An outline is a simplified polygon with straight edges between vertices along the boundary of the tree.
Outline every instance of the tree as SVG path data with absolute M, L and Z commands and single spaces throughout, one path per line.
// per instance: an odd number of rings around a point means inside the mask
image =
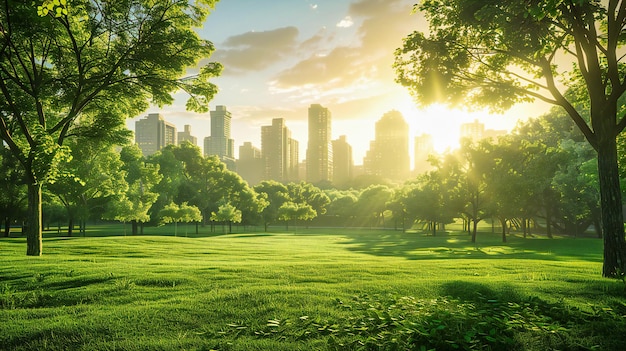
M 317 217 L 317 213 L 312 207 L 312 206 L 306 203 L 296 203 L 291 201 L 287 201 L 280 207 L 278 211 L 279 215 L 279 219 L 285 221 L 287 224 L 287 229 L 290 220 L 294 220 L 294 226 L 297 232 L 297 220 L 310 220 Z
M 453 105 L 477 106 L 487 105 L 498 111 L 506 109 L 518 102 L 536 99 L 561 107 L 575 123 L 597 154 L 604 238 L 604 252 L 603 277 L 615 277 L 626 271 L 626 250 L 616 146 L 616 138 L 626 126 L 626 111 L 619 101 L 626 91 L 626 68 L 622 48 L 626 39 L 622 34 L 626 26 L 626 2 L 618 0 L 599 1 L 543 0 L 514 1 L 428 0 L 416 5 L 416 10 L 422 11 L 430 23 L 429 34 L 415 32 L 406 37 L 402 48 L 396 50 L 397 81 L 408 87 L 420 103 L 427 104 L 438 101 Z M 575 64 L 569 72 L 559 64 L 569 57 Z M 576 99 L 588 102 L 582 105 L 591 116 L 587 121 Z M 563 87 L 575 87 L 575 94 L 568 96 Z
M 217 212 L 213 212 L 211 216 L 211 220 L 213 221 L 227 223 L 229 224 L 229 234 L 233 233 L 232 232 L 232 223 L 240 223 L 242 219 L 242 212 L 234 206 L 229 203 L 225 203 L 220 205 Z
M 154 190 L 155 186 L 160 182 L 162 177 L 159 173 L 159 165 L 146 163 L 142 155 L 141 149 L 135 144 L 123 147 L 120 153 L 120 159 L 123 163 L 122 168 L 126 174 L 126 180 L 128 187 L 125 193 L 109 202 L 106 217 L 120 221 L 124 223 L 131 222 L 132 226 L 132 235 L 138 235 L 138 224 L 141 223 L 142 234 L 143 232 L 143 224 L 151 220 L 148 212 L 159 196 Z
M 359 196 L 356 206 L 359 213 L 367 218 L 372 218 L 374 221 L 373 225 L 385 224 L 384 212 L 387 208 L 387 202 L 393 197 L 393 192 L 387 185 L 371 185 L 362 191 Z
M 202 220 L 202 216 L 199 209 L 194 206 L 190 206 L 186 203 L 182 203 L 180 206 L 174 203 L 170 203 L 163 208 L 159 213 L 162 223 L 175 223 L 175 231 L 174 233 L 177 237 L 177 224 L 180 222 L 186 223 L 193 222 L 198 222 Z
M 101 207 L 97 218 L 101 218 L 104 213 L 104 206 L 103 199 L 107 200 L 120 195 L 125 192 L 128 186 L 125 179 L 125 173 L 121 168 L 120 154 L 114 150 L 114 145 L 109 145 L 105 142 L 96 141 L 80 137 L 68 142 L 72 151 L 73 158 L 69 161 L 64 171 L 60 173 L 55 181 L 47 185 L 46 189 L 56 196 L 66 209 L 69 221 L 68 228 L 68 236 L 72 236 L 74 221 L 78 220 L 81 233 L 85 233 L 87 219 L 97 207 Z
M 25 170 L 28 186 L 28 214 L 27 255 L 42 255 L 41 214 L 41 187 L 56 176 L 67 149 L 63 147 L 67 139 L 77 135 L 99 138 L 113 125 L 123 125 L 126 117 L 133 117 L 147 108 L 150 101 L 158 106 L 173 102 L 173 92 L 182 90 L 191 95 L 186 107 L 200 111 L 208 111 L 208 102 L 217 90 L 208 80 L 222 70 L 219 64 L 206 64 L 192 77 L 181 79 L 187 67 L 194 66 L 213 52 L 213 44 L 198 37 L 193 28 L 202 25 L 215 0 L 180 1 L 166 0 L 121 0 L 117 1 L 99 0 L 72 2 L 70 6 L 62 6 L 60 11 L 45 12 L 41 7 L 38 15 L 31 2 L 16 0 L 4 0 L 0 13 L 0 137 Z M 88 117 L 95 123 L 82 124 L 83 128 L 76 128 L 77 122 Z
M 272 180 L 263 181 L 254 187 L 255 192 L 259 194 L 265 194 L 265 198 L 267 202 L 267 206 L 262 210 L 261 215 L 263 219 L 264 229 L 267 233 L 268 226 L 278 220 L 279 220 L 279 209 L 284 203 L 290 200 L 288 187 L 283 184 Z

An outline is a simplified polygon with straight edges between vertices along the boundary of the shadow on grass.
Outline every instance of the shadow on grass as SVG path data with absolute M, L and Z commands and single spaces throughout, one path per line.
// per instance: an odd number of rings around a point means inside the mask
M 565 238 L 548 239 L 544 237 L 532 237 L 526 238 L 510 235 L 507 243 L 502 243 L 500 234 L 484 233 L 478 233 L 478 242 L 472 243 L 468 234 L 462 233 L 442 233 L 435 237 L 419 233 L 382 232 L 343 233 L 337 232 L 348 240 L 342 243 L 350 251 L 379 256 L 387 256 L 402 257 L 412 260 L 439 259 L 510 259 L 515 258 L 563 261 L 574 259 L 592 262 L 602 262 L 602 240 L 587 238 L 583 239 Z

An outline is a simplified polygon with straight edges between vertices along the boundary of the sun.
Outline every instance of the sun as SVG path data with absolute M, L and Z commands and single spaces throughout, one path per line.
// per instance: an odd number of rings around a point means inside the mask
M 418 108 L 413 100 L 409 98 L 398 102 L 398 109 L 403 115 L 409 126 L 409 134 L 412 139 L 423 134 L 428 134 L 432 136 L 435 151 L 442 153 L 459 147 L 461 125 L 465 123 L 470 123 L 482 120 L 489 114 L 483 111 L 470 112 L 459 109 L 452 109 L 440 104 L 434 104 L 424 108 Z

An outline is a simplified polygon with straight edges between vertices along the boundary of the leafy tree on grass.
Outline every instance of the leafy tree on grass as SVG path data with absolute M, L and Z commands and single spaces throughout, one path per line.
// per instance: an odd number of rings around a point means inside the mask
M 380 225 L 384 226 L 385 222 L 384 213 L 387 208 L 387 202 L 392 199 L 393 193 L 392 189 L 385 185 L 371 185 L 362 191 L 359 195 L 356 205 L 357 212 L 372 222 L 374 226 Z
M 228 223 L 229 229 L 228 233 L 231 234 L 232 232 L 232 223 L 240 223 L 242 220 L 242 212 L 234 206 L 229 203 L 225 203 L 220 205 L 217 212 L 213 212 L 211 215 L 211 220 L 217 222 Z
M 185 202 L 180 205 L 180 206 L 174 203 L 167 204 L 162 210 L 159 211 L 159 216 L 161 219 L 162 223 L 175 223 L 175 231 L 174 233 L 177 237 L 177 225 L 179 222 L 186 223 L 194 222 L 198 222 L 202 220 L 202 216 L 200 210 L 194 206 L 190 206 Z
M 302 203 L 297 203 L 289 201 L 284 203 L 281 206 L 278 211 L 279 215 L 279 219 L 285 221 L 287 229 L 288 230 L 289 223 L 290 219 L 294 221 L 294 228 L 297 233 L 297 220 L 310 220 L 317 217 L 317 213 L 310 204 Z
M 36 10 L 32 2 L 19 0 L 4 0 L 0 10 L 0 138 L 23 167 L 28 187 L 28 214 L 27 255 L 42 255 L 41 190 L 43 185 L 56 178 L 69 151 L 64 146 L 67 139 L 79 135 L 98 139 L 108 132 L 110 126 L 124 125 L 126 118 L 133 117 L 148 107 L 150 102 L 159 106 L 173 102 L 173 93 L 181 90 L 191 95 L 186 108 L 201 111 L 208 111 L 208 102 L 216 92 L 216 87 L 208 80 L 220 73 L 221 65 L 209 63 L 198 70 L 196 75 L 182 79 L 188 67 L 196 66 L 200 60 L 209 57 L 213 50 L 212 43 L 199 37 L 193 28 L 202 26 L 215 0 L 182 1 L 106 0 L 76 1 L 58 11 L 53 1 L 53 11 Z M 80 125 L 82 118 L 90 118 L 92 123 Z
M 626 27 L 626 2 L 618 0 L 592 1 L 546 0 L 521 1 L 429 0 L 416 5 L 415 9 L 424 13 L 430 25 L 428 33 L 415 32 L 406 37 L 402 48 L 396 50 L 397 81 L 408 87 L 420 103 L 427 104 L 438 101 L 451 105 L 482 106 L 487 105 L 498 111 L 506 109 L 518 102 L 537 99 L 562 108 L 578 127 L 597 154 L 604 238 L 604 252 L 603 277 L 616 277 L 626 272 L 626 245 L 617 158 L 616 139 L 626 126 L 626 111 L 620 101 L 626 90 L 626 79 L 623 50 L 626 38 L 623 34 Z M 577 90 L 573 96 L 567 96 L 564 87 L 573 87 Z M 584 117 L 583 107 L 590 117 L 587 121 Z M 581 107 L 576 100 L 589 102 Z M 576 64 L 562 64 L 568 59 Z
M 264 230 L 267 231 L 269 225 L 279 220 L 279 209 L 284 203 L 290 200 L 289 190 L 284 184 L 271 180 L 267 181 L 263 181 L 254 187 L 255 192 L 259 194 L 265 194 L 265 198 L 268 204 L 262 211 L 261 214 L 264 225 Z
M 73 158 L 68 163 L 64 172 L 61 172 L 55 182 L 47 185 L 47 190 L 54 194 L 66 208 L 68 219 L 68 236 L 72 236 L 75 221 L 78 221 L 81 234 L 85 233 L 87 218 L 98 210 L 98 218 L 102 217 L 105 211 L 103 200 L 107 201 L 124 193 L 128 187 L 120 158 L 120 154 L 114 150 L 114 146 L 84 138 L 77 138 L 67 143 L 72 150 Z
M 143 224 L 151 220 L 148 212 L 157 199 L 159 195 L 153 190 L 160 181 L 162 177 L 159 173 L 159 165 L 146 163 L 138 146 L 134 144 L 123 147 L 120 153 L 120 158 L 122 162 L 122 168 L 126 175 L 126 180 L 128 187 L 126 191 L 120 196 L 113 199 L 109 203 L 107 214 L 107 218 L 118 220 L 124 223 L 130 222 L 132 226 L 132 235 L 137 235 L 139 223 L 143 234 Z

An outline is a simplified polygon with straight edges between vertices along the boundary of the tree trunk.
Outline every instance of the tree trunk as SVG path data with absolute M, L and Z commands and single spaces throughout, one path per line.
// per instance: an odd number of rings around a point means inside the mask
M 10 217 L 5 217 L 4 226 L 5 224 L 4 233 L 4 237 L 8 237 L 10 236 L 11 228 L 11 221 L 12 221 Z
M 436 222 L 434 221 L 431 222 L 432 228 L 432 234 L 434 238 L 436 235 Z
M 471 222 L 473 222 L 472 231 L 471 242 L 474 243 L 476 242 L 477 226 L 478 222 L 479 221 L 475 219 Z
M 505 243 L 507 242 L 507 239 L 506 234 L 507 230 L 506 219 L 500 219 L 502 230 L 501 235 L 502 233 L 502 242 Z
M 551 207 L 549 204 L 546 208 L 546 231 L 547 237 L 551 239 L 553 238 L 552 231 L 552 220 L 551 222 L 552 212 Z
M 67 234 L 69 237 L 72 237 L 73 234 L 74 222 L 73 218 L 70 216 L 68 223 L 68 227 Z
M 601 203 L 602 227 L 604 246 L 603 277 L 615 277 L 626 272 L 626 247 L 620 185 L 619 174 L 617 160 L 617 150 L 615 138 L 607 137 L 611 140 L 600 140 L 598 147 L 598 167 Z
M 42 198 L 41 183 L 33 182 L 28 185 L 28 204 L 26 236 L 27 238 L 27 256 L 42 256 Z
M 132 220 L 131 223 L 131 235 L 135 236 L 136 235 L 138 234 L 138 222 L 136 220 Z

